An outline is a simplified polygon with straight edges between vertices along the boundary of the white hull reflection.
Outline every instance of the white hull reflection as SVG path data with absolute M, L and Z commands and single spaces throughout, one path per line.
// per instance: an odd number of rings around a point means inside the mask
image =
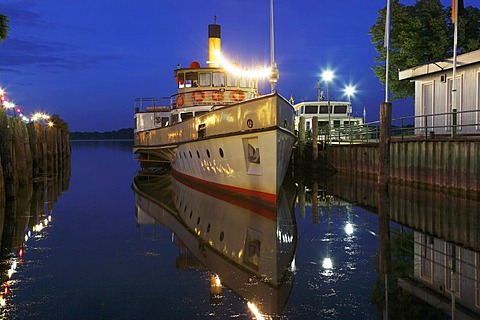
M 268 202 L 255 202 L 225 193 L 209 194 L 198 191 L 167 175 L 165 176 L 136 176 L 133 187 L 135 191 L 137 223 L 153 218 L 157 224 L 161 224 L 172 230 L 176 237 L 200 263 L 212 273 L 211 294 L 220 293 L 222 286 L 227 287 L 264 315 L 281 315 L 292 288 L 291 267 L 294 256 L 297 238 L 297 231 L 294 216 L 291 210 L 291 205 L 282 188 L 274 205 Z

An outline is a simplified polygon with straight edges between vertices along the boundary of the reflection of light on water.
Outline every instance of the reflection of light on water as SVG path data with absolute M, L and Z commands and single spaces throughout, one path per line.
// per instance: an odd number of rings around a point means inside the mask
M 326 270 L 332 269 L 333 266 L 332 261 L 330 257 L 326 257 L 323 262 L 322 266 L 324 267 L 322 268 L 328 269 Z
M 257 320 L 262 320 L 266 319 L 260 312 L 255 304 L 251 302 L 248 302 L 247 305 L 250 310 L 254 315 Z
M 352 223 L 348 222 L 347 223 L 345 227 L 345 231 L 347 235 L 352 235 L 354 231 L 354 228 Z
M 17 270 L 18 264 L 22 262 L 22 258 L 25 252 L 24 248 L 24 244 L 32 237 L 41 238 L 41 233 L 49 224 L 52 220 L 52 216 L 48 215 L 47 217 L 41 218 L 40 222 L 33 226 L 31 231 L 30 229 L 25 230 L 24 241 L 20 246 L 18 253 L 18 258 L 13 257 L 10 261 L 10 267 L 7 273 L 8 280 L 2 284 L 3 289 L 0 295 L 0 307 L 4 308 L 7 304 L 6 297 L 9 292 L 9 284 L 13 275 Z

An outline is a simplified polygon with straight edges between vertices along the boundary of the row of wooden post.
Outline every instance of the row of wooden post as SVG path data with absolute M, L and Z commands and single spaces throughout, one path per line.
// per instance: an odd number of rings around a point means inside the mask
M 45 126 L 40 123 L 25 123 L 18 117 L 13 117 L 7 116 L 5 108 L 0 108 L 0 201 L 4 198 L 15 197 L 18 187 L 31 183 L 35 177 L 42 176 L 56 176 L 61 168 L 63 161 L 70 161 L 71 151 L 70 144 L 69 131 L 61 128 Z

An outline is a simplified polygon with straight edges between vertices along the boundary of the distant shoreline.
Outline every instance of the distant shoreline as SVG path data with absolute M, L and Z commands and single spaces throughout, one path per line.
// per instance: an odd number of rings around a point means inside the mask
M 133 128 L 123 128 L 123 129 L 105 132 L 70 132 L 70 141 L 80 141 L 103 140 L 107 141 L 108 140 L 133 140 Z

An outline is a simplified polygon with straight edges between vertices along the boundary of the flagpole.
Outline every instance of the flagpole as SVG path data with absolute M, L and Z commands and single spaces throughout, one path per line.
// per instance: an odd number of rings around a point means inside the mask
M 451 133 L 452 137 L 456 137 L 457 107 L 457 94 L 456 90 L 457 86 L 456 83 L 457 81 L 456 76 L 457 60 L 458 24 L 458 0 L 452 0 L 452 18 L 454 25 L 454 36 L 453 51 L 453 55 L 452 88 L 451 96 L 452 102 L 452 131 Z
M 390 40 L 390 0 L 387 0 L 386 15 L 385 32 L 384 45 L 386 48 L 386 71 L 385 92 L 385 102 L 389 101 L 388 97 L 389 79 L 389 62 Z
M 279 77 L 278 74 L 278 69 L 277 69 L 274 57 L 274 21 L 273 4 L 273 0 L 270 0 L 270 48 L 271 70 L 271 75 L 270 80 L 271 86 L 271 90 L 272 94 L 275 90 L 275 86 L 277 81 Z

